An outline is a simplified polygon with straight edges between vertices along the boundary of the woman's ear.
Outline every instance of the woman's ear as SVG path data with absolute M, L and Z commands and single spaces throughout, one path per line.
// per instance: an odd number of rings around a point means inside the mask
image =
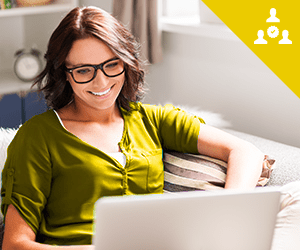
M 71 77 L 69 73 L 66 72 L 66 82 L 70 83 L 70 77 Z

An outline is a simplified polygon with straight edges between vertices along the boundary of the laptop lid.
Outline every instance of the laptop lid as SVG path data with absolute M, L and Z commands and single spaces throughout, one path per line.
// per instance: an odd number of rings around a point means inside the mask
M 280 192 L 274 189 L 266 188 L 260 188 L 253 191 L 242 192 L 238 191 L 222 191 L 206 192 L 200 191 L 171 194 L 130 196 L 101 198 L 96 202 L 95 211 L 95 229 L 93 239 L 95 250 L 199 250 L 254 250 L 270 250 L 279 206 Z

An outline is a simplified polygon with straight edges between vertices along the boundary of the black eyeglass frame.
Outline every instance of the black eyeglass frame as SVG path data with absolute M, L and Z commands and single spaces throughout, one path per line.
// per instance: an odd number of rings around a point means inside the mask
M 105 76 L 110 77 L 115 77 L 121 75 L 125 70 L 125 66 L 123 61 L 123 69 L 121 73 L 114 75 L 109 75 L 104 71 L 103 66 L 109 62 L 116 60 L 122 60 L 119 58 L 112 58 L 98 65 L 94 65 L 90 64 L 78 66 L 73 68 L 69 68 L 65 67 L 65 71 L 66 71 L 71 74 L 72 77 L 74 81 L 75 82 L 79 84 L 84 84 L 90 82 L 96 78 L 98 69 L 100 69 L 103 73 Z M 94 69 L 94 74 L 91 80 L 84 82 L 80 82 L 76 81 L 73 74 L 73 70 L 80 68 L 82 67 L 93 67 Z

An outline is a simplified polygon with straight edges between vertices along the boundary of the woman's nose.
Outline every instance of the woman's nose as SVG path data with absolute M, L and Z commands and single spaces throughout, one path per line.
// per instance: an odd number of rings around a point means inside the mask
M 108 84 L 110 79 L 103 73 L 101 69 L 97 69 L 96 76 L 94 80 L 93 79 L 93 84 L 101 85 L 105 85 L 104 86 Z

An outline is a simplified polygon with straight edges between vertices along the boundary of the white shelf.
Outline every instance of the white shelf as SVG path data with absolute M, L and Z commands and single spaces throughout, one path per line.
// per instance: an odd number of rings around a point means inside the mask
M 16 93 L 24 91 L 30 91 L 31 89 L 32 82 L 24 82 L 18 79 L 15 75 L 12 69 L 8 65 L 12 65 L 13 55 L 17 48 L 21 48 L 24 46 L 21 46 L 24 42 L 24 30 L 27 29 L 23 26 L 25 22 L 22 17 L 33 15 L 37 15 L 50 13 L 54 13 L 67 12 L 78 5 L 78 0 L 56 0 L 51 4 L 42 6 L 32 7 L 22 7 L 4 10 L 0 10 L 0 18 L 1 24 L 7 27 L 4 33 L 10 37 L 12 37 L 13 41 L 6 39 L 2 40 L 0 46 L 7 46 L 5 53 L 2 48 L 1 54 L 4 58 L 0 58 L 0 63 L 2 63 L 0 66 L 0 95 L 3 95 L 12 93 Z M 12 23 L 16 24 L 15 28 L 10 31 L 8 24 Z M 42 16 L 36 19 L 40 20 L 44 17 Z M 23 42 L 19 43 L 20 39 Z
M 23 91 L 30 91 L 32 86 L 33 82 L 24 82 L 17 78 L 13 71 L 1 71 L 0 73 L 1 77 L 0 84 L 1 88 L 0 89 L 0 95 L 4 95 L 13 93 L 17 93 Z M 36 88 L 37 87 L 33 88 L 36 89 Z
M 10 9 L 0 10 L 0 18 L 3 17 L 23 16 L 27 15 L 42 14 L 49 13 L 62 12 L 67 11 L 76 6 L 77 6 L 78 2 L 77 0 L 57 0 L 53 3 L 48 5 L 32 7 L 24 7 L 14 8 Z

